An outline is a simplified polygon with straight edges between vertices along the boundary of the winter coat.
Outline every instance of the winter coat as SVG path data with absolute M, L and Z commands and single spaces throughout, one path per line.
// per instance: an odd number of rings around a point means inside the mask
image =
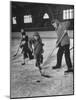
M 57 29 L 56 30 L 57 35 L 58 39 L 57 41 L 59 41 L 64 33 L 66 33 L 63 37 L 60 43 L 61 43 L 61 47 L 62 46 L 69 44 L 70 44 L 70 40 L 68 34 L 65 30 L 67 30 L 68 24 L 68 22 L 61 22 L 63 23 L 59 23 L 59 25 Z
M 22 49 L 22 53 L 29 51 L 28 50 L 28 36 L 24 37 L 26 38 L 22 38 L 21 42 L 22 40 L 22 42 L 20 46 Z
M 35 41 L 34 44 L 34 53 L 35 59 L 39 54 L 40 56 L 43 52 L 43 45 L 41 41 Z

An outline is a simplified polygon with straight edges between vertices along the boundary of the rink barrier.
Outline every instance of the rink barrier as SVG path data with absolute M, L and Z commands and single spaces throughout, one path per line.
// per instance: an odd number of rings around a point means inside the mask
M 42 39 L 56 39 L 57 37 L 57 35 L 55 31 L 38 31 Z M 19 32 L 11 32 L 11 38 L 14 39 L 21 39 L 21 33 Z M 72 39 L 74 35 L 73 30 L 69 30 L 71 31 L 68 31 L 68 34 L 71 39 Z M 34 32 L 26 32 L 26 33 L 29 37 L 30 38 L 33 36 Z

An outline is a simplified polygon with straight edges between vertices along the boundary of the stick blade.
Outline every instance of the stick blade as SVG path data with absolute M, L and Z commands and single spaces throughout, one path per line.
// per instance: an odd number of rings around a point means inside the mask
M 52 78 L 51 77 L 50 75 L 46 75 L 42 73 L 41 72 L 41 76 L 48 78 Z
M 16 57 L 17 55 L 18 54 L 14 54 L 13 57 Z

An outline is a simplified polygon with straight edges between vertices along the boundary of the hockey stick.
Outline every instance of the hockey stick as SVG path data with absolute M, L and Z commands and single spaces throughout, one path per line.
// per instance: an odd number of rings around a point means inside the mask
M 57 47 L 58 45 L 61 41 L 66 33 L 64 33 L 58 42 L 55 46 L 51 53 L 43 64 L 43 66 L 47 65 L 47 64 L 49 60 L 49 57 L 50 59 L 54 51 Z
M 13 55 L 13 57 L 17 56 L 20 46 L 22 42 L 23 41 L 21 41 L 16 52 L 17 53 Z

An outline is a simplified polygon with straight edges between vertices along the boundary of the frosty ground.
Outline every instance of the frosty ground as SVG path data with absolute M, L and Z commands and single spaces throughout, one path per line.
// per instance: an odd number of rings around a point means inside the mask
M 23 60 L 22 57 L 21 53 L 20 55 L 21 50 L 19 51 L 18 56 L 14 57 L 16 58 L 11 57 L 15 54 L 19 44 L 20 40 L 21 39 L 13 39 L 11 42 L 11 56 L 10 71 L 11 77 L 10 75 L 11 85 L 11 98 L 24 97 L 29 97 L 46 96 L 63 95 L 73 94 L 73 73 L 70 73 L 66 75 L 64 75 L 64 71 L 67 70 L 67 66 L 65 62 L 64 55 L 63 56 L 62 66 L 61 69 L 55 70 L 52 69 L 52 66 L 56 65 L 56 54 L 58 49 L 56 49 L 52 55 L 51 59 L 50 60 L 50 61 L 47 66 L 42 66 L 43 70 L 41 71 L 46 75 L 50 75 L 50 78 L 44 77 L 41 76 L 39 71 L 37 67 L 35 67 L 35 60 L 31 60 L 31 61 L 27 59 L 26 61 L 26 65 L 22 66 L 21 64 Z M 56 41 L 57 40 L 53 38 L 46 39 L 48 38 L 44 39 L 44 37 L 42 40 L 44 44 L 44 52 L 43 57 L 44 55 L 44 61 L 46 60 L 48 56 L 52 51 L 55 46 Z M 72 63 L 73 65 L 73 48 L 70 52 L 70 55 Z M 70 42 L 70 48 L 73 47 L 73 40 L 71 37 Z M 38 79 L 41 82 L 37 82 Z M 44 31 L 43 33 L 45 33 Z

